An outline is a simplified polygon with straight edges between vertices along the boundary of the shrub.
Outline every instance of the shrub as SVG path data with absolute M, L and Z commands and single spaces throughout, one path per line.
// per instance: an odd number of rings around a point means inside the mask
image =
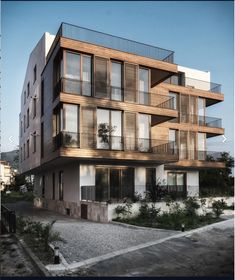
M 212 210 L 216 217 L 219 218 L 222 213 L 223 215 L 223 211 L 226 207 L 226 202 L 222 199 L 220 200 L 214 201 L 212 204 Z
M 132 205 L 132 204 L 127 202 L 125 205 L 119 205 L 115 208 L 115 212 L 117 215 L 119 220 L 122 216 L 122 218 L 126 218 L 124 217 L 132 213 L 131 211 Z
M 157 207 L 153 204 L 151 204 L 150 208 L 149 205 L 147 203 L 142 203 L 139 209 L 139 213 L 138 217 L 141 219 L 146 220 L 146 222 L 151 224 L 151 225 L 156 221 L 158 216 L 160 212 L 160 208 L 155 208 Z
M 184 199 L 185 210 L 185 214 L 188 216 L 194 216 L 194 218 L 197 214 L 196 209 L 197 211 L 200 207 L 199 202 L 198 204 L 197 198 L 193 197 L 188 197 L 185 201 Z
M 137 202 L 141 201 L 142 199 L 142 195 L 140 193 L 136 192 L 135 192 L 133 197 L 132 200 L 134 203 Z

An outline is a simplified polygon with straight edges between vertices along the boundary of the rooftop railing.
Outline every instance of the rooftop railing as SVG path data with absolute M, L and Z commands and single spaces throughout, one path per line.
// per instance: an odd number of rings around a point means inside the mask
M 157 47 L 142 43 L 127 39 L 97 31 L 82 27 L 66 23 L 62 23 L 58 32 L 56 36 L 61 36 L 67 38 L 97 45 L 117 50 L 142 56 L 171 63 L 174 63 L 174 53 L 173 51 Z
M 59 82 L 55 85 L 54 92 L 54 98 L 56 98 L 60 92 L 85 96 L 91 96 L 97 98 L 109 99 L 109 100 L 134 103 L 142 105 L 151 106 L 162 108 L 175 110 L 174 103 L 174 97 L 142 91 L 124 90 L 126 89 L 118 87 L 110 86 L 105 86 L 107 85 L 96 87 L 94 83 L 87 82 L 66 78 L 61 78 Z M 128 100 L 125 95 L 132 96 L 132 101 Z
M 167 83 L 182 86 L 203 90 L 216 93 L 221 93 L 221 84 L 214 83 L 192 78 L 186 77 L 180 77 L 177 75 L 173 75 L 173 76 L 164 81 L 164 83 Z

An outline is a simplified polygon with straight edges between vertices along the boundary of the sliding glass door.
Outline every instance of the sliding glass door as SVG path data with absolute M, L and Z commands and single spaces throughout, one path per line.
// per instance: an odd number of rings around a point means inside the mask
M 139 103 L 141 104 L 148 105 L 149 103 L 149 69 L 139 68 Z

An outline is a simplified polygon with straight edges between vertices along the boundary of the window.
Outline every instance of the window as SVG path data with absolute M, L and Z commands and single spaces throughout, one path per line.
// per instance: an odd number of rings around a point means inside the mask
M 201 125 L 205 125 L 206 121 L 205 120 L 205 109 L 206 111 L 205 106 L 206 108 L 205 103 L 205 99 L 203 98 L 198 98 L 198 108 L 197 112 L 198 116 L 198 124 Z
M 139 103 L 142 104 L 148 105 L 149 103 L 149 69 L 139 68 Z
M 24 104 L 26 104 L 26 91 L 24 91 Z
M 42 181 L 42 198 L 46 197 L 45 196 L 45 175 L 43 175 L 41 179 Z
M 113 100 L 122 101 L 123 97 L 122 96 L 122 64 L 118 62 L 113 62 L 115 61 L 111 62 L 111 99 Z
M 37 78 L 37 65 L 35 65 L 34 68 L 33 73 L 34 71 L 34 84 Z
M 52 199 L 55 200 L 55 173 L 52 173 Z
M 29 158 L 29 138 L 27 141 L 27 158 Z
M 206 158 L 206 134 L 204 133 L 198 133 L 197 137 L 198 139 L 197 138 L 198 142 L 197 140 L 198 144 L 198 160 L 205 160 Z
M 132 198 L 134 194 L 134 168 L 112 168 L 96 167 L 96 176 L 95 199 L 97 201 L 106 201 L 110 199 L 117 201 L 126 197 Z
M 27 97 L 29 97 L 30 93 L 30 82 L 28 82 L 27 87 Z
M 27 129 L 29 126 L 29 107 L 27 110 Z
M 81 78 L 81 58 L 80 54 L 73 53 L 69 52 L 65 52 L 65 61 L 64 76 L 66 79 L 64 85 L 64 91 L 68 93 L 71 93 L 80 94 L 81 92 L 80 82 Z
M 59 173 L 59 200 L 63 200 L 63 196 L 64 182 L 64 173 L 65 172 L 61 171 Z
M 168 191 L 171 193 L 180 193 L 185 194 L 186 190 L 186 175 L 185 173 L 169 172 L 167 174 L 167 179 Z
M 37 117 L 36 116 L 36 105 L 37 107 L 36 100 L 37 102 L 36 98 L 33 98 L 33 118 Z
M 23 121 L 21 119 L 20 124 L 20 135 L 22 138 L 23 132 Z
M 109 98 L 109 94 L 108 85 L 109 85 L 108 80 L 109 79 L 108 74 L 108 59 L 103 58 L 99 57 L 95 57 L 95 97 L 102 98 Z
M 33 135 L 33 151 L 35 154 L 36 150 L 36 130 Z
M 97 109 L 97 135 L 98 133 L 97 142 L 97 148 L 100 149 L 105 149 L 122 150 L 123 147 L 122 142 L 122 112 L 120 111 L 109 110 L 103 109 Z
M 21 155 L 20 153 L 21 163 L 23 160 L 23 150 L 21 146 Z
M 92 57 L 83 55 L 82 58 L 82 95 L 89 96 L 91 96 L 91 58 Z
M 63 130 L 63 145 L 67 147 L 79 147 L 79 106 L 70 104 L 63 104 L 63 108 L 61 112 L 61 119 L 62 121 L 60 125 L 61 129 L 62 132 Z
M 44 114 L 44 80 L 42 80 L 41 83 L 41 116 L 45 115 Z
M 24 133 L 26 130 L 26 116 L 24 114 Z
M 171 98 L 170 100 L 171 108 L 177 110 L 178 108 L 178 94 L 174 92 L 171 92 L 170 90 L 169 95 Z
M 156 168 L 146 168 L 146 191 L 151 191 L 156 185 Z
M 24 144 L 23 149 L 24 157 L 24 161 L 26 158 L 26 153 L 25 146 L 25 142 Z
M 146 152 L 148 152 L 150 147 L 150 124 L 151 116 L 144 114 L 138 114 L 139 128 L 139 147 L 139 151 Z
M 41 126 L 41 158 L 45 157 L 44 156 L 44 125 L 42 121 Z
M 178 141 L 178 131 L 173 129 L 169 129 L 169 139 L 170 149 L 175 153 L 177 153 Z

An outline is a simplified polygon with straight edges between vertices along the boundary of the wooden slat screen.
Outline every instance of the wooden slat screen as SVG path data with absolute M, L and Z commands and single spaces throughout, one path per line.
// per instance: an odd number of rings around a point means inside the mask
M 137 114 L 133 113 L 126 112 L 125 115 L 125 149 L 128 150 L 135 150 L 136 138 L 136 115 Z
M 125 101 L 132 102 L 136 102 L 137 86 L 137 66 L 132 64 L 125 63 L 125 65 L 124 70 L 125 68 L 124 75 L 124 93 Z
M 99 98 L 107 98 L 109 97 L 108 82 L 108 59 L 103 58 L 99 57 L 95 57 L 95 96 Z
M 80 138 L 81 144 L 81 148 L 95 148 L 95 139 L 96 139 L 94 135 L 95 127 L 95 108 L 91 107 L 81 107 L 82 123 L 82 127 L 81 129 L 82 133 Z

